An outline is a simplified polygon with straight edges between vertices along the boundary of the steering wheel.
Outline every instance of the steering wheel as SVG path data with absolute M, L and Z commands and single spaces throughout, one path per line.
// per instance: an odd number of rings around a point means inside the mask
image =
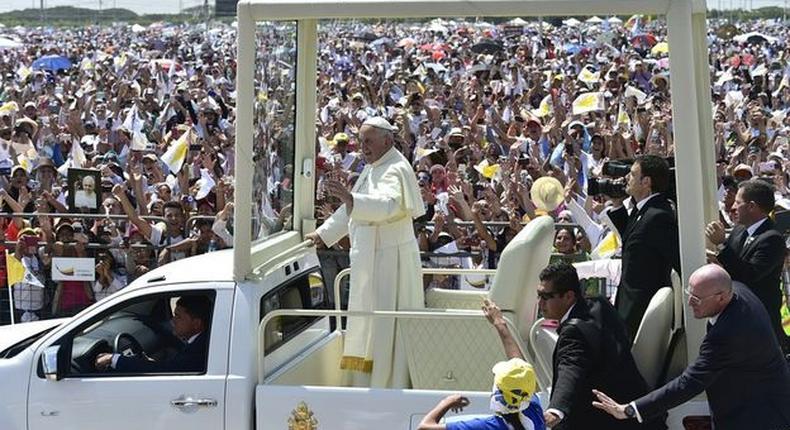
M 126 356 L 137 356 L 142 354 L 144 350 L 141 344 L 129 333 L 121 332 L 116 335 L 113 344 L 113 353 L 120 354 Z

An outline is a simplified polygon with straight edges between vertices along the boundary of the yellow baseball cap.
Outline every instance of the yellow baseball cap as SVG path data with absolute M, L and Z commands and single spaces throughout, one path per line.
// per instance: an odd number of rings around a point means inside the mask
M 512 358 L 511 360 L 499 362 L 493 366 L 492 371 L 495 375 L 494 380 L 496 388 L 501 394 L 501 402 L 507 409 L 517 409 L 524 401 L 528 401 L 535 392 L 536 388 L 536 375 L 532 366 L 525 361 L 519 358 Z

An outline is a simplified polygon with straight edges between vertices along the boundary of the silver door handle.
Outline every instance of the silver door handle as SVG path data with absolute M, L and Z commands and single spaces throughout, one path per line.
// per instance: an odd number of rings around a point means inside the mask
M 184 397 L 176 399 L 170 401 L 171 406 L 179 408 L 196 407 L 216 407 L 219 403 L 214 399 L 203 398 L 201 399 L 194 399 L 190 397 Z
M 41 411 L 40 414 L 41 416 L 48 417 L 52 417 L 57 416 L 59 415 L 59 411 L 55 410 L 51 411 Z

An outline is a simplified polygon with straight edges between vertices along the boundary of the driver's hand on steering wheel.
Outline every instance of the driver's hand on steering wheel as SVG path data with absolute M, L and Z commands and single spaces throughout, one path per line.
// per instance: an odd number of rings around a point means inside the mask
M 106 353 L 102 353 L 97 356 L 95 362 L 95 369 L 102 371 L 107 370 L 111 366 L 112 362 L 112 354 Z

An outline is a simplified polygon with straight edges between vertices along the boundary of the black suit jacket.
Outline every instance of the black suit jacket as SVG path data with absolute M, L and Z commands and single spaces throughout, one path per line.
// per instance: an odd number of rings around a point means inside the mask
M 760 300 L 766 308 L 772 327 L 778 338 L 783 342 L 785 337 L 781 324 L 780 310 L 782 299 L 780 279 L 785 257 L 785 244 L 780 232 L 774 229 L 774 222 L 770 219 L 766 219 L 755 231 L 752 241 L 748 245 L 744 244 L 748 234 L 746 227 L 738 225 L 734 228 L 717 258 L 733 279 L 748 286 Z
M 647 385 L 638 370 L 630 351 L 630 342 L 627 338 L 623 324 L 614 308 L 605 299 L 576 302 L 567 319 L 558 329 L 558 340 L 553 357 L 553 376 L 550 405 L 545 409 L 554 408 L 563 412 L 566 416 L 554 430 L 575 429 L 664 429 L 663 416 L 641 426 L 634 420 L 616 420 L 606 413 L 592 406 L 592 388 L 598 389 L 623 402 L 634 398 L 647 392 Z
M 680 376 L 636 401 L 636 406 L 642 417 L 648 417 L 667 410 L 683 403 L 705 390 L 716 430 L 737 429 L 781 430 L 790 428 L 790 369 L 785 361 L 771 327 L 764 307 L 756 296 L 747 287 L 735 283 L 733 300 L 719 315 L 716 324 L 710 327 L 700 347 L 699 357 Z
M 671 285 L 671 271 L 673 267 L 680 275 L 680 264 L 677 221 L 674 211 L 666 197 L 660 194 L 649 199 L 638 213 L 636 219 L 629 219 L 629 215 L 624 206 L 609 213 L 609 217 L 617 229 L 622 239 L 622 267 L 621 278 L 616 297 L 616 308 L 624 321 L 629 338 L 633 340 L 649 303 L 653 296 L 660 288 Z
M 205 370 L 207 354 L 207 335 L 205 331 L 198 335 L 192 343 L 185 344 L 183 348 L 170 359 L 162 362 L 148 360 L 136 357 L 129 357 L 119 356 L 115 369 L 120 372 L 137 373 L 185 372 L 200 372 Z

